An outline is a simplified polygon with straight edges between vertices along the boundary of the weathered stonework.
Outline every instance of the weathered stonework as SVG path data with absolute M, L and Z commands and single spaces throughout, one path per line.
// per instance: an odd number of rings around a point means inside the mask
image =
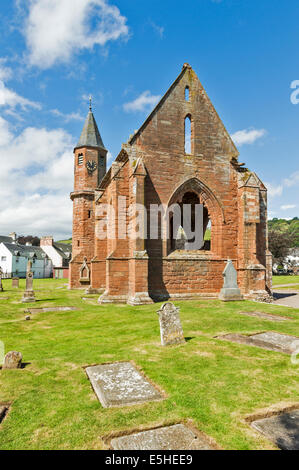
M 71 195 L 73 202 L 73 258 L 70 265 L 70 288 L 80 288 L 103 289 L 99 303 L 127 302 L 133 305 L 171 299 L 218 298 L 223 284 L 222 274 L 228 259 L 232 260 L 237 272 L 238 287 L 244 298 L 254 298 L 271 292 L 271 255 L 268 250 L 267 219 L 267 190 L 257 175 L 238 162 L 238 152 L 194 71 L 188 64 L 184 64 L 182 71 L 144 123 L 124 145 L 108 172 L 102 171 L 106 164 L 106 152 L 102 140 L 97 137 L 98 129 L 94 130 L 93 139 L 89 140 L 88 135 L 92 133 L 92 122 L 89 114 L 82 138 L 74 151 L 74 191 Z M 130 231 L 130 217 L 126 209 L 137 204 L 143 204 L 148 212 L 152 204 L 162 205 L 167 209 L 174 204 L 182 204 L 190 195 L 203 205 L 205 217 L 204 228 L 211 222 L 211 241 L 206 241 L 201 250 L 186 251 L 186 242 L 182 236 L 173 244 L 173 237 L 153 239 L 144 237 L 149 220 L 143 220 L 144 236 L 137 239 L 123 238 L 119 232 L 119 224 L 124 225 L 126 232 Z M 191 154 L 185 152 L 185 120 L 188 116 L 191 120 Z M 110 216 L 102 210 L 104 204 L 111 205 L 117 219 L 114 225 Z M 93 172 L 88 171 L 86 163 L 92 160 L 98 162 L 98 169 Z M 82 279 L 80 271 L 85 259 L 90 275 Z M 166 229 L 167 222 L 165 217 L 161 217 L 158 228 L 159 234 Z M 102 239 L 101 234 L 105 223 L 112 236 L 108 239 Z M 189 88 L 189 100 L 185 98 L 185 89 Z M 125 202 L 124 206 L 118 203 L 120 195 Z
M 235 301 L 242 300 L 243 297 L 237 283 L 237 272 L 232 263 L 231 260 L 229 260 L 224 270 L 223 274 L 224 282 L 223 287 L 220 292 L 219 299 L 223 301 Z
M 292 411 L 278 414 L 271 417 L 267 417 L 256 420 L 251 423 L 252 427 L 264 435 L 272 441 L 282 450 L 299 450 L 299 409 Z
M 35 294 L 33 290 L 33 278 L 32 265 L 31 261 L 28 261 L 27 267 L 26 278 L 26 289 L 23 295 L 22 300 L 23 303 L 31 303 L 36 301 L 35 296 Z
M 161 344 L 164 346 L 175 344 L 180 344 L 185 342 L 183 331 L 179 315 L 179 308 L 175 307 L 173 304 L 169 302 L 164 304 L 158 311 L 159 320 L 160 326 L 161 340 Z
M 103 407 L 118 407 L 132 405 L 149 401 L 156 401 L 164 398 L 159 391 L 129 362 L 116 362 L 116 363 L 97 365 L 99 366 L 91 366 L 86 368 L 86 373 L 90 380 L 96 394 Z
M 12 351 L 10 352 L 8 352 L 5 356 L 3 365 L 3 369 L 16 369 L 21 368 L 22 362 L 22 355 L 20 352 Z
M 115 438 L 111 440 L 111 446 L 113 450 L 215 450 L 217 447 L 206 436 L 201 433 L 196 433 L 194 430 L 183 424 L 174 424 L 176 425 L 162 427 L 150 430 L 143 431 Z

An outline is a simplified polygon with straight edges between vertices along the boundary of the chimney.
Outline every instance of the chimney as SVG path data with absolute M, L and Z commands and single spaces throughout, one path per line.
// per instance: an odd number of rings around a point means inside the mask
M 54 242 L 53 236 L 43 236 L 45 237 L 41 237 L 40 244 L 41 248 L 43 246 L 53 246 L 53 242 Z

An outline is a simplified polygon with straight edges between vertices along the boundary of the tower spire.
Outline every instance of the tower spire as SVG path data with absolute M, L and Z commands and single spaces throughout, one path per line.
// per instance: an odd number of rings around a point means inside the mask
M 101 137 L 99 130 L 92 111 L 92 97 L 90 94 L 89 99 L 89 111 L 87 116 L 85 122 L 78 144 L 75 148 L 84 147 L 90 147 L 101 148 L 106 150 Z

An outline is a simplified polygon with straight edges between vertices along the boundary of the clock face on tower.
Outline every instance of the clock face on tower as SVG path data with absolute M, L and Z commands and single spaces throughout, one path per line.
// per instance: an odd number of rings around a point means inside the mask
M 93 172 L 97 169 L 97 163 L 95 161 L 91 160 L 89 160 L 88 162 L 87 160 L 86 166 L 87 170 L 92 173 Z

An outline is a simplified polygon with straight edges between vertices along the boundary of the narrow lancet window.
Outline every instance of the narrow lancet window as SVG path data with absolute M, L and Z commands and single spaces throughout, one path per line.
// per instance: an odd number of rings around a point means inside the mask
M 185 119 L 185 153 L 187 154 L 191 154 L 191 120 L 190 116 L 187 116 Z
M 189 97 L 190 91 L 188 86 L 186 86 L 185 91 L 185 101 L 189 101 Z

